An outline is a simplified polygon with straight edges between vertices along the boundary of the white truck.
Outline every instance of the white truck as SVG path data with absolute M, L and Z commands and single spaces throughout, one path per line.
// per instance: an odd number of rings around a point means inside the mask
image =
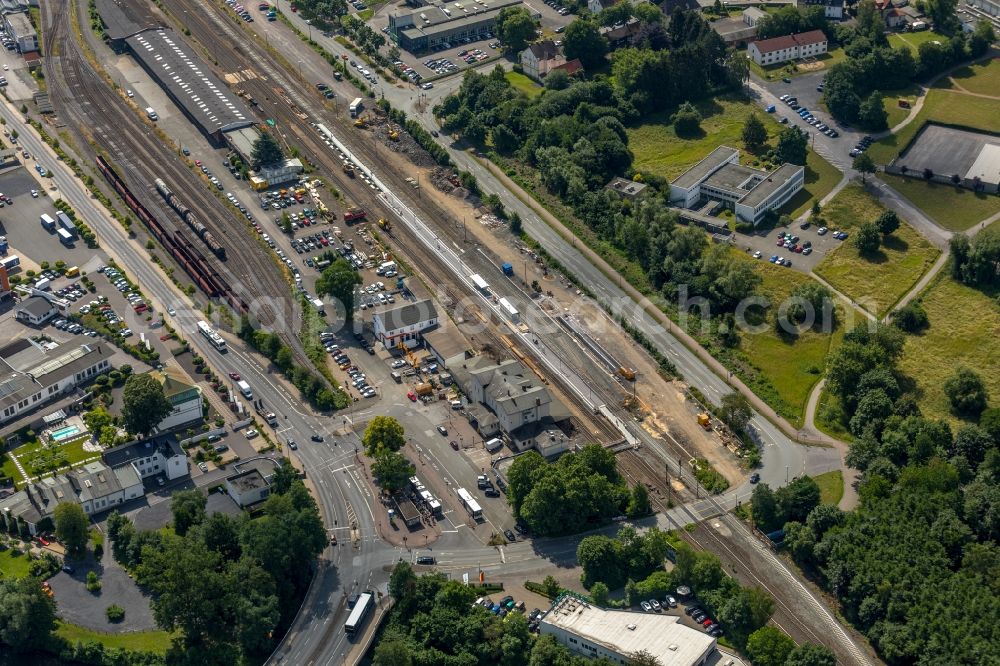
M 363 108 L 363 99 L 359 97 L 354 99 L 349 106 L 350 116 L 355 119 Z
M 238 389 L 243 396 L 248 399 L 252 399 L 253 393 L 250 385 L 244 380 L 236 381 L 236 385 Z

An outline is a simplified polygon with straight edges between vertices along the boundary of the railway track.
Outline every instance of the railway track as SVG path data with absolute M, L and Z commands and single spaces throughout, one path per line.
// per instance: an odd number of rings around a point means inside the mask
M 203 181 L 181 162 L 174 150 L 162 144 L 154 133 L 91 66 L 73 36 L 69 12 L 51 3 L 43 7 L 43 30 L 51 51 L 59 54 L 45 59 L 47 76 L 54 104 L 65 123 L 79 137 L 78 146 L 96 159 L 104 152 L 134 195 L 169 232 L 191 239 L 211 271 L 215 271 L 237 299 L 225 298 L 239 312 L 239 301 L 265 326 L 278 332 L 304 362 L 308 362 L 294 331 L 296 319 L 288 286 L 269 253 L 262 248 L 254 234 L 208 191 Z M 154 185 L 158 177 L 184 193 L 186 200 L 200 215 L 209 231 L 217 238 L 223 238 L 231 261 L 223 262 L 213 254 L 212 249 L 180 223 L 174 211 L 164 204 Z M 90 141 L 99 147 L 91 149 Z

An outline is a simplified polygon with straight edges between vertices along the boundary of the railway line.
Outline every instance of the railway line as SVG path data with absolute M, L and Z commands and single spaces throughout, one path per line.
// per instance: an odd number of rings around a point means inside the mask
M 259 244 L 255 235 L 207 190 L 203 182 L 182 163 L 171 148 L 165 147 L 89 63 L 73 36 L 69 12 L 50 3 L 43 8 L 43 29 L 51 51 L 59 54 L 45 59 L 46 73 L 55 106 L 66 126 L 77 134 L 79 148 L 96 160 L 105 152 L 107 163 L 102 171 L 114 186 L 114 180 L 107 175 L 108 166 L 114 170 L 133 197 L 162 227 L 160 235 L 143 220 L 152 235 L 156 236 L 176 261 L 208 295 L 223 298 L 236 312 L 250 312 L 264 325 L 278 332 L 304 362 L 308 361 L 293 330 L 295 319 L 288 285 L 270 255 Z M 194 226 L 179 228 L 177 212 L 164 205 L 153 184 L 158 178 L 183 192 L 192 209 L 197 210 L 204 221 L 205 233 L 198 233 Z M 228 255 L 231 261 L 224 263 L 220 257 Z M 214 238 L 225 238 L 223 245 Z M 90 140 L 99 148 L 91 149 Z M 141 220 L 142 215 L 130 204 Z

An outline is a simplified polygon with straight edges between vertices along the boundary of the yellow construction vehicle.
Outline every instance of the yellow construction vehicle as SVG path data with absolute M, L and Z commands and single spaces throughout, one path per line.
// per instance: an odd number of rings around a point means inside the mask
M 378 221 L 379 228 L 387 232 L 391 231 L 392 226 L 390 221 L 381 217 Z
M 697 417 L 699 425 L 701 425 L 704 429 L 709 430 L 711 429 L 711 416 L 706 412 L 702 412 L 704 413 L 699 413 Z
M 366 127 L 366 122 L 364 118 L 360 117 L 356 119 L 354 123 L 355 127 L 362 128 Z
M 416 357 L 402 342 L 398 342 L 396 348 L 398 349 L 406 356 L 412 368 L 418 368 L 420 364 L 419 360 Z
M 630 368 L 626 367 L 619 367 L 618 373 L 624 378 L 629 381 L 635 381 L 636 375 L 634 370 Z
M 393 130 L 389 132 L 389 136 L 390 140 L 397 141 L 399 137 L 399 132 L 395 130 Z

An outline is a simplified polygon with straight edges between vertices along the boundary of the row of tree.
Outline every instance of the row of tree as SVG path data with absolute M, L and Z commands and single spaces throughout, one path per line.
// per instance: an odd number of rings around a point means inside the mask
M 140 585 L 154 593 L 153 610 L 158 627 L 177 634 L 167 660 L 173 663 L 230 664 L 260 660 L 273 649 L 274 641 L 291 622 L 310 581 L 316 557 L 326 545 L 326 532 L 315 503 L 287 460 L 276 470 L 261 517 L 251 520 L 243 514 L 236 518 L 220 513 L 205 516 L 206 497 L 199 491 L 176 492 L 171 502 L 175 531 L 138 531 L 128 518 L 114 512 L 108 519 L 108 532 L 115 559 L 130 571 Z
M 966 234 L 954 234 L 950 242 L 952 256 L 951 273 L 955 279 L 969 286 L 980 288 L 994 288 L 1000 285 L 1000 231 L 990 230 L 977 234 L 971 241 Z
M 570 534 L 606 523 L 618 515 L 644 516 L 651 511 L 647 489 L 640 483 L 630 490 L 617 471 L 614 453 L 599 445 L 592 444 L 583 447 L 579 452 L 567 453 L 554 463 L 547 463 L 541 455 L 533 451 L 518 456 L 509 468 L 507 495 L 515 516 L 521 520 L 534 532 L 541 535 Z
M 372 471 L 380 486 L 391 493 L 400 490 L 406 486 L 410 477 L 415 473 L 415 467 L 399 452 L 406 442 L 405 432 L 401 424 L 393 417 L 381 415 L 373 418 L 366 427 L 362 440 L 366 455 L 373 459 Z

